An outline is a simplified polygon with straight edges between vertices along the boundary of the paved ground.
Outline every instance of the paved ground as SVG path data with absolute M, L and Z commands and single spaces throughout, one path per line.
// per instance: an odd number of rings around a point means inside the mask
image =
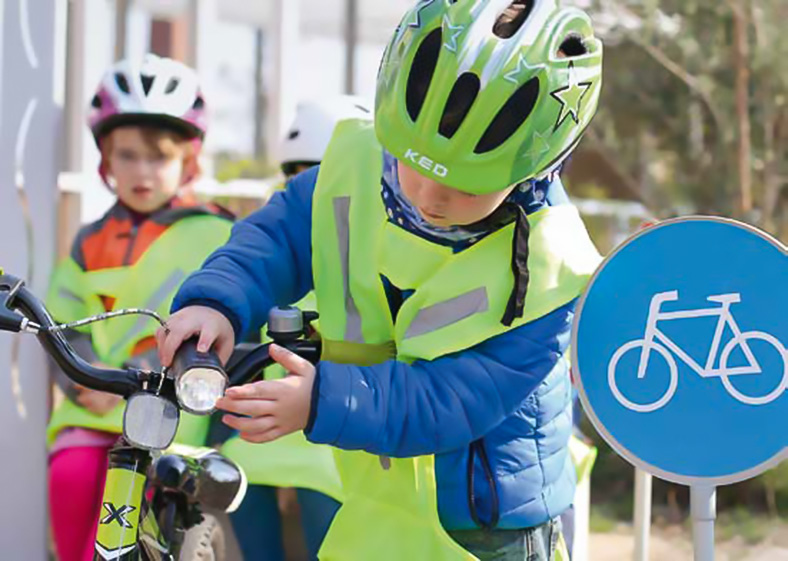
M 715 561 L 788 561 L 788 526 L 781 524 L 775 524 L 762 543 L 756 545 L 748 544 L 741 536 L 717 543 L 715 554 Z M 693 561 L 691 535 L 681 527 L 653 528 L 650 545 L 650 561 Z M 592 534 L 588 561 L 633 561 L 634 539 L 630 527 L 622 525 L 612 532 L 603 534 Z M 299 531 L 296 517 L 292 516 L 286 519 L 286 542 L 292 551 L 288 561 L 307 561 L 304 552 L 298 549 Z M 243 561 L 229 525 L 225 527 L 228 535 L 228 561 Z
M 715 551 L 715 561 L 788 561 L 788 533 L 783 526 L 776 526 L 769 534 L 763 542 L 756 545 L 749 544 L 740 537 L 717 543 Z M 650 561 L 693 561 L 691 536 L 679 528 L 669 528 L 667 529 L 654 529 L 651 539 Z M 633 561 L 634 541 L 631 531 L 627 528 L 623 527 L 614 532 L 605 534 L 592 534 L 590 542 L 590 554 L 589 561 Z

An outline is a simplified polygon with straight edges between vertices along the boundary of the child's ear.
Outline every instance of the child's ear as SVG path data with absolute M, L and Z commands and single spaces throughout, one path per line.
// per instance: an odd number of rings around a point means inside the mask
M 110 164 L 106 157 L 102 157 L 98 167 L 98 171 L 101 178 L 105 184 L 109 185 L 112 180 L 112 174 Z
M 195 181 L 201 177 L 203 171 L 198 155 L 193 153 L 185 156 L 183 163 L 183 168 L 181 182 L 182 185 L 187 185 Z

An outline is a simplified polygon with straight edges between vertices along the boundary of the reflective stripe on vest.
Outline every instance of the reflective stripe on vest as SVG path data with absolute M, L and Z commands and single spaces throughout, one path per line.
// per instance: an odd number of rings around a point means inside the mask
M 344 282 L 344 293 L 345 311 L 347 319 L 345 333 L 345 340 L 350 342 L 359 343 L 363 342 L 361 331 L 361 318 L 351 292 L 349 284 L 349 248 L 350 240 L 349 223 L 350 197 L 336 197 L 334 201 L 334 215 L 337 227 L 337 236 L 340 253 L 340 260 Z
M 489 305 L 486 287 L 480 287 L 469 292 L 424 308 L 419 311 L 405 332 L 404 339 L 416 337 L 430 333 L 449 326 L 473 315 L 485 312 L 489 309 Z
M 394 356 L 400 361 L 428 360 L 465 349 L 545 315 L 577 298 L 600 259 L 573 206 L 550 208 L 528 217 L 532 232 L 529 261 L 531 279 L 524 317 L 509 329 L 499 324 L 514 281 L 510 270 L 513 224 L 501 229 L 460 253 L 425 240 L 389 223 L 379 190 L 383 155 L 370 124 L 348 120 L 338 126 L 320 170 L 313 202 L 312 246 L 314 278 L 324 344 L 324 360 L 362 365 L 379 363 Z M 433 561 L 472 560 L 476 558 L 456 544 L 442 528 L 438 514 L 433 456 L 382 460 L 366 452 L 334 450 L 345 498 L 319 553 L 323 561 L 429 559 Z M 400 289 L 412 291 L 393 321 L 381 279 L 382 274 Z

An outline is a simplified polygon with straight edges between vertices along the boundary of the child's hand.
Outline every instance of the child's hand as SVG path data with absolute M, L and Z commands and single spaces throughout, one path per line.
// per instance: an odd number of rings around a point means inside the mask
M 234 330 L 229 320 L 219 312 L 211 308 L 202 306 L 190 306 L 179 311 L 167 320 L 167 329 L 159 328 L 156 334 L 160 362 L 164 366 L 170 366 L 175 353 L 183 341 L 195 335 L 199 335 L 198 352 L 208 352 L 212 347 L 223 364 L 227 362 L 234 347 Z
M 117 407 L 122 398 L 117 395 L 98 391 L 80 386 L 76 386 L 79 393 L 76 399 L 77 403 L 92 413 L 99 416 L 105 416 Z
M 316 371 L 314 366 L 306 360 L 283 348 L 272 344 L 270 350 L 272 358 L 286 369 L 289 375 L 283 379 L 258 382 L 239 387 L 229 388 L 224 397 L 217 402 L 217 408 L 246 417 L 239 417 L 232 415 L 224 415 L 222 419 L 224 423 L 240 432 L 243 439 L 256 444 L 271 441 L 306 427 L 310 414 L 312 390 Z

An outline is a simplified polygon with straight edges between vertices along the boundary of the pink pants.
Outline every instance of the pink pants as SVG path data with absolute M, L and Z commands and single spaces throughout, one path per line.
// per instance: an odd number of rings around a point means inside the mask
M 107 469 L 107 455 L 110 447 L 97 446 L 68 448 L 58 451 L 49 460 L 49 498 L 50 514 L 58 561 L 90 561 L 93 556 L 94 544 Z

